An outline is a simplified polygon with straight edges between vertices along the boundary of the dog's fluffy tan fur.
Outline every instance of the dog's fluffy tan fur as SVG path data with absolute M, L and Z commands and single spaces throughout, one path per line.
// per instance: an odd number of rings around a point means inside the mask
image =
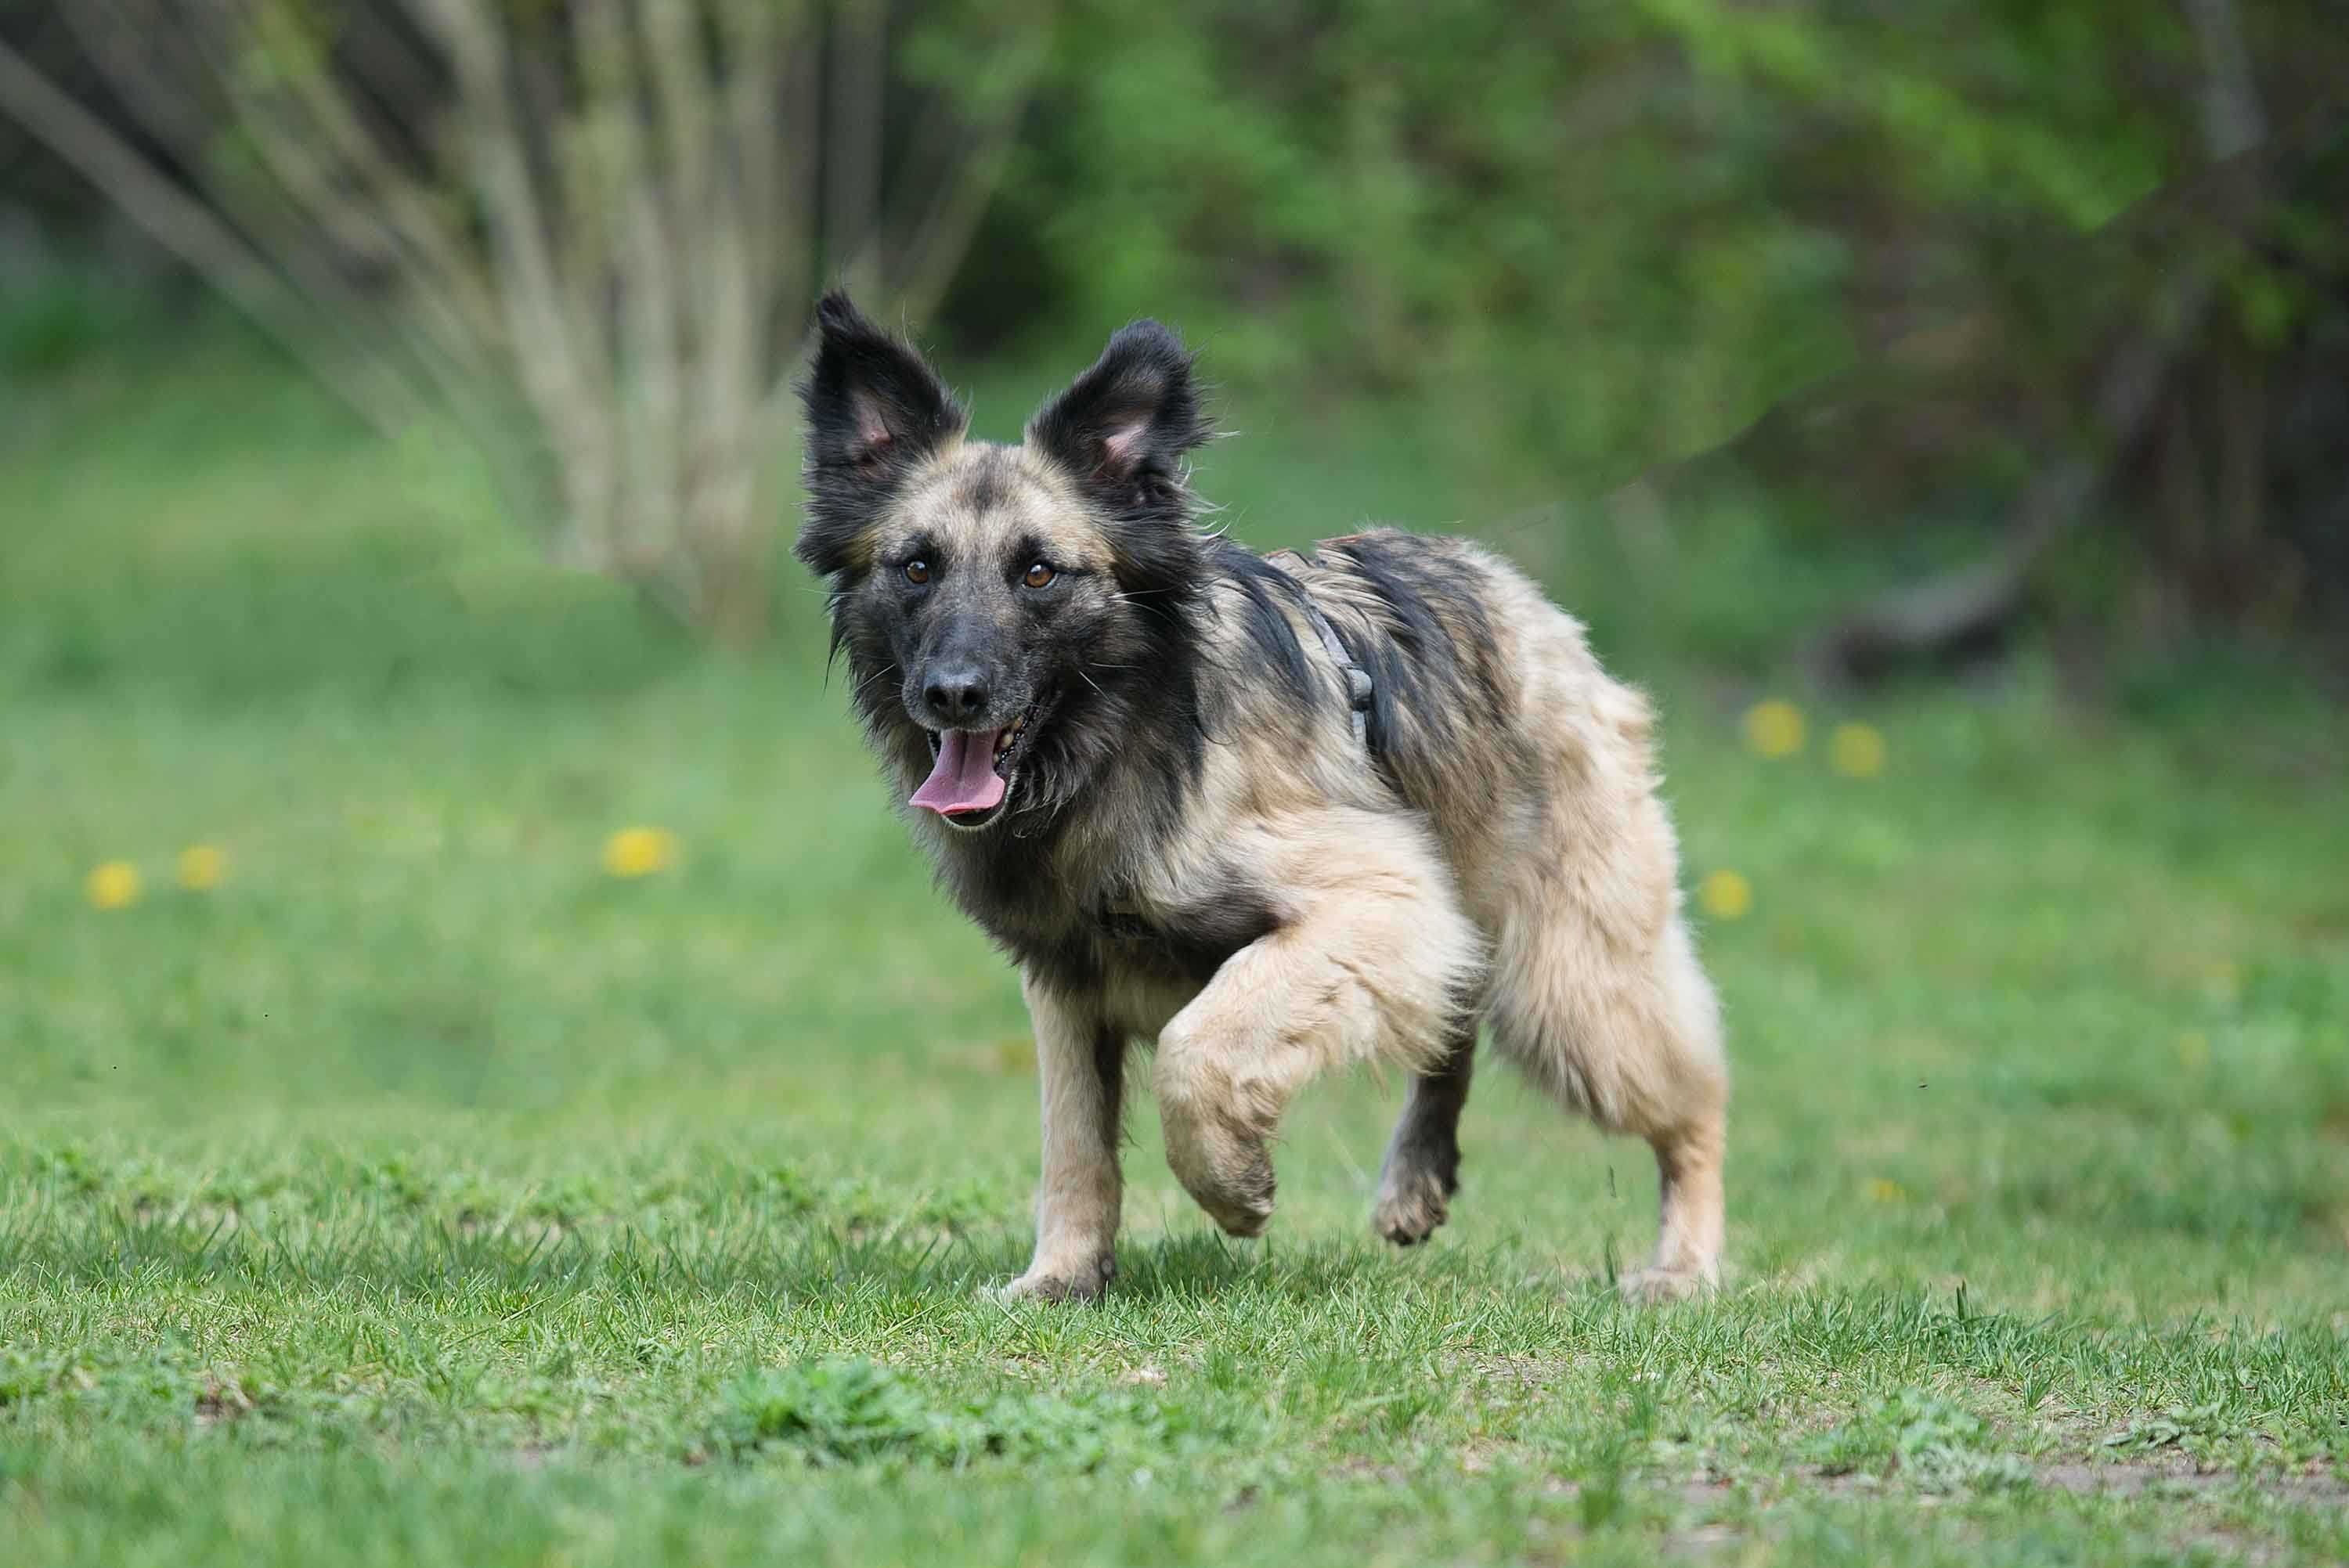
M 1013 449 L 966 440 L 961 412 L 921 357 L 833 297 L 808 387 L 812 511 L 798 551 L 832 585 L 834 627 L 876 748 L 908 795 L 949 767 L 940 745 L 997 745 L 1001 804 L 908 813 L 949 890 L 1021 965 L 1042 1081 L 1043 1165 L 1033 1263 L 1008 1289 L 1014 1295 L 1090 1298 L 1112 1278 L 1122 1195 L 1118 1138 L 1128 1042 L 1149 1041 L 1169 1163 L 1190 1194 L 1227 1232 L 1257 1235 L 1273 1212 L 1272 1139 L 1289 1099 L 1318 1072 L 1348 1063 L 1394 1063 L 1413 1085 L 1385 1157 L 1373 1225 L 1400 1244 L 1422 1241 L 1446 1218 L 1479 1020 L 1496 1047 L 1568 1108 L 1650 1143 L 1661 1171 L 1662 1229 L 1652 1264 L 1621 1282 L 1638 1298 L 1681 1297 L 1718 1281 L 1727 1084 L 1717 1008 L 1679 904 L 1675 836 L 1657 791 L 1648 703 L 1599 669 L 1578 624 L 1498 557 L 1471 543 L 1382 530 L 1259 559 L 1197 531 L 1181 455 L 1206 435 L 1180 345 L 1152 323 L 1128 328 Z M 1316 614 L 1372 683 L 1364 746 Z

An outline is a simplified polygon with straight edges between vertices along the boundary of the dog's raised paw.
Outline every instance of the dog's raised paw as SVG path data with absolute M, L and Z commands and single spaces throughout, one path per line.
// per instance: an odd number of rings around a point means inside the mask
M 1253 1239 L 1262 1235 L 1268 1224 L 1273 1207 L 1268 1202 L 1260 1206 L 1220 1207 L 1209 1211 L 1212 1218 L 1226 1233 L 1237 1239 Z
M 1192 1188 L 1194 1198 L 1225 1233 L 1238 1239 L 1255 1238 L 1263 1234 L 1275 1210 L 1275 1177 L 1269 1161 L 1259 1151 L 1226 1183 L 1206 1189 Z
M 1261 1135 L 1231 1133 L 1226 1128 L 1210 1123 L 1195 1132 L 1184 1123 L 1175 1123 L 1169 1130 L 1169 1162 L 1195 1203 L 1226 1233 L 1239 1239 L 1261 1236 L 1275 1210 L 1276 1175 Z

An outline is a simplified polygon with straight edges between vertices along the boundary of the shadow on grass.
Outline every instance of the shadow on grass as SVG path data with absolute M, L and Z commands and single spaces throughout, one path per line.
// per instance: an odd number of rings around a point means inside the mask
M 206 1219 L 101 1212 L 36 1212 L 0 1232 L 0 1277 L 25 1272 L 88 1287 L 226 1286 L 267 1292 L 575 1293 L 590 1290 L 717 1296 L 740 1292 L 761 1296 L 874 1289 L 916 1295 L 970 1290 L 1011 1271 L 1017 1249 L 1006 1240 L 980 1240 L 945 1230 L 878 1232 L 817 1223 L 779 1209 L 771 1222 L 716 1232 L 690 1223 L 647 1227 L 605 1223 L 577 1227 L 539 1218 L 481 1224 L 402 1216 L 371 1206 L 283 1225 L 245 1225 L 233 1212 Z
M 1260 1241 L 1235 1241 L 1211 1230 L 1200 1230 L 1142 1246 L 1127 1243 L 1119 1251 L 1119 1273 L 1109 1292 L 1110 1300 L 1143 1303 L 1189 1301 L 1206 1304 L 1244 1294 L 1253 1301 L 1320 1302 L 1357 1287 L 1393 1288 L 1401 1273 L 1389 1253 L 1368 1242 L 1285 1243 L 1278 1236 Z M 1457 1275 L 1475 1266 L 1464 1254 L 1454 1254 L 1422 1266 Z
M 109 1206 L 38 1204 L 0 1225 L 0 1278 L 26 1273 L 89 1288 L 186 1286 L 283 1292 L 522 1293 L 639 1292 L 717 1297 L 745 1292 L 755 1297 L 857 1295 L 926 1299 L 974 1295 L 1019 1274 L 1030 1254 L 1025 1234 L 924 1222 L 845 1223 L 780 1205 L 765 1214 L 739 1212 L 721 1228 L 688 1222 L 639 1225 L 607 1220 L 572 1224 L 533 1216 L 480 1223 L 367 1202 L 283 1223 L 245 1223 L 235 1212 L 178 1213 Z M 1239 1243 L 1206 1231 L 1122 1248 L 1111 1305 L 1323 1302 L 1361 1290 L 1395 1291 L 1408 1279 L 1466 1280 L 1491 1273 L 1484 1259 L 1465 1253 L 1419 1260 L 1407 1271 L 1372 1243 Z

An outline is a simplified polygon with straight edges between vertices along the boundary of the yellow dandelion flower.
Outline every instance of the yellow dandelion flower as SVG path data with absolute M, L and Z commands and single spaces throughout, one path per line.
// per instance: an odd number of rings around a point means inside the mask
M 2181 1064 L 2191 1069 L 2199 1069 L 2206 1066 L 2209 1058 L 2209 1045 L 2206 1035 L 2199 1031 L 2189 1031 L 2178 1036 L 2175 1043 L 2176 1052 Z
M 184 848 L 176 860 L 177 881 L 183 889 L 193 892 L 207 892 L 218 887 L 225 878 L 227 862 L 224 851 L 216 845 L 200 843 Z
M 1805 721 L 1799 708 L 1782 699 L 1770 699 L 1756 704 L 1744 715 L 1744 730 L 1746 742 L 1754 752 L 1766 758 L 1775 759 L 1790 756 L 1801 749 L 1805 738 Z
M 128 907 L 137 903 L 142 891 L 138 869 L 129 861 L 110 861 L 98 865 L 88 875 L 84 888 L 89 903 L 99 910 L 111 911 Z
M 1882 771 L 1886 759 L 1887 748 L 1883 735 L 1871 726 L 1855 722 L 1839 725 L 1831 735 L 1829 744 L 1829 760 L 1837 772 L 1854 779 L 1873 779 Z
M 616 878 L 638 878 L 667 870 L 676 863 L 679 844 L 675 835 L 662 828 L 631 827 L 614 833 L 605 846 L 602 861 L 606 872 Z
M 1744 917 L 1752 908 L 1753 889 L 1747 879 L 1737 872 L 1724 869 L 1711 872 L 1699 886 L 1700 903 L 1707 913 L 1718 919 L 1733 921 Z
M 1883 1204 L 1893 1204 L 1906 1202 L 1909 1196 L 1905 1189 L 1898 1182 L 1880 1176 L 1871 1178 L 1865 1183 L 1864 1193 L 1868 1202 Z

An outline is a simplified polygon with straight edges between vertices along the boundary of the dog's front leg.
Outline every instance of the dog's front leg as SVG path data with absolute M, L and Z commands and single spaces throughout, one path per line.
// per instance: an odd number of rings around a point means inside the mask
M 1154 1078 L 1170 1165 L 1191 1195 L 1230 1234 L 1259 1234 L 1272 1212 L 1275 1183 L 1268 1145 L 1289 1099 L 1315 1072 L 1340 1063 L 1383 1060 L 1414 1071 L 1434 1064 L 1476 1003 L 1484 958 L 1482 944 L 1431 843 L 1384 817 L 1282 838 L 1301 851 L 1279 885 L 1295 902 L 1288 920 L 1226 960 L 1212 980 L 1160 1033 Z
M 1036 1035 L 1042 1114 L 1042 1176 L 1036 1204 L 1037 1244 L 1029 1270 L 1004 1288 L 1006 1296 L 1088 1301 L 1099 1295 L 1114 1272 L 1113 1243 L 1120 1222 L 1123 1181 L 1118 1150 L 1125 1037 L 1106 1023 L 1097 1009 L 1058 993 L 1030 975 L 1022 985 Z

